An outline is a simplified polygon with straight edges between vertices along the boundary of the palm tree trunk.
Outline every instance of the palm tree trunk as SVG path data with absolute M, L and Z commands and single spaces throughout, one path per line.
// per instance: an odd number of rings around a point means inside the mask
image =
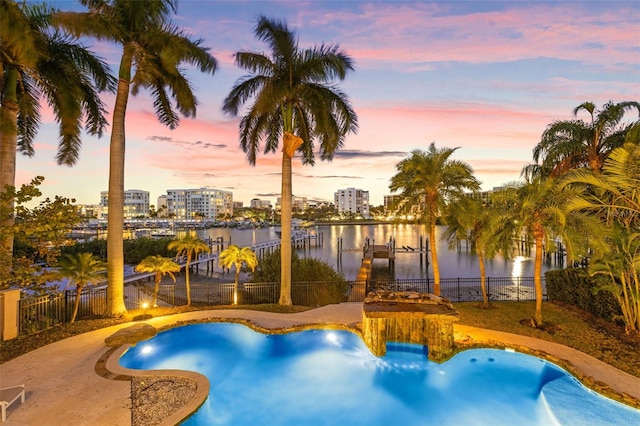
M 543 256 L 543 252 L 542 248 L 543 244 L 544 232 L 534 231 L 534 235 L 536 248 L 535 249 L 534 272 L 535 295 L 536 299 L 535 310 L 535 314 L 534 318 L 536 323 L 536 327 L 540 327 L 543 323 L 542 316 L 542 284 L 541 279 Z
M 81 295 L 82 290 L 84 286 L 78 283 L 76 287 L 77 287 L 76 292 L 76 297 L 74 303 L 74 308 L 70 322 L 70 323 L 74 323 L 75 320 L 78 312 Z
M 120 74 L 113 116 L 112 131 L 110 143 L 110 159 L 108 201 L 107 236 L 108 282 L 107 293 L 107 312 L 113 316 L 118 316 L 127 311 L 124 302 L 124 262 L 123 243 L 124 221 L 124 178 L 125 156 L 125 120 L 130 84 L 130 73 L 132 61 L 132 55 L 131 48 L 125 47 L 120 67 Z
M 284 147 L 282 158 L 282 177 L 281 200 L 281 287 L 279 305 L 284 306 L 292 306 L 291 293 L 291 284 L 292 232 L 292 159 L 286 152 L 286 147 Z
M 434 279 L 434 294 L 439 297 L 441 293 L 440 282 L 440 273 L 438 259 L 437 255 L 436 230 L 435 220 L 432 220 L 429 226 L 430 228 L 430 240 L 429 242 L 433 267 Z
M 478 250 L 477 248 L 477 253 L 481 278 L 481 290 L 483 301 L 482 306 L 486 308 L 490 306 L 486 289 L 486 273 L 484 261 L 483 251 L 480 247 L 481 247 L 481 242 L 478 238 L 477 244 Z
M 163 275 L 159 272 L 156 272 L 155 277 L 155 285 L 154 292 L 153 305 L 151 306 L 156 307 L 157 305 L 157 299 L 159 288 L 159 284 L 161 280 L 162 276 Z
M 15 175 L 17 148 L 17 122 L 18 110 L 16 90 L 17 86 L 17 70 L 11 67 L 6 70 L 5 90 L 0 108 L 0 192 L 4 192 L 7 186 L 15 187 Z M 10 273 L 12 264 L 13 246 L 13 231 L 2 233 L 0 241 L 0 283 L 3 283 Z M 0 212 L 8 215 L 0 219 L 0 226 L 4 229 L 11 229 L 14 223 L 14 200 L 7 200 L 5 205 L 0 206 Z
M 185 280 L 187 299 L 187 306 L 191 306 L 190 287 L 190 269 L 191 257 L 191 253 L 188 253 L 185 268 Z
M 234 299 L 233 304 L 236 305 L 238 304 L 238 289 L 240 270 L 241 266 L 236 265 L 235 277 L 234 288 Z

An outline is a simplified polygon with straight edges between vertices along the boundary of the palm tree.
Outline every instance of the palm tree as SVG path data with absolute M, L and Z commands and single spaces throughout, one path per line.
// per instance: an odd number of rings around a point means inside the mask
M 164 275 L 169 275 L 175 283 L 176 279 L 174 273 L 180 272 L 181 266 L 169 258 L 158 255 L 154 255 L 152 256 L 148 256 L 141 261 L 135 268 L 136 272 L 147 273 L 154 273 L 155 283 L 153 302 L 153 307 L 157 306 L 157 298 L 160 281 Z
M 17 3 L 9 0 L 0 0 L 0 191 L 5 191 L 7 186 L 15 187 L 16 158 L 18 151 L 30 157 L 34 154 L 34 142 L 41 119 L 41 97 L 50 107 L 59 125 L 59 145 L 56 159 L 58 164 L 72 166 L 78 161 L 81 144 L 81 131 L 83 127 L 89 134 L 100 136 L 106 124 L 103 104 L 97 93 L 105 90 L 114 91 L 115 79 L 110 75 L 108 66 L 103 60 L 96 57 L 75 39 L 52 28 L 50 24 L 54 10 L 47 7 L 26 2 Z M 4 260 L 10 260 L 13 252 L 13 233 L 8 233 L 0 241 L 4 268 Z M 13 223 L 13 214 L 0 219 L 0 226 L 10 229 Z M 13 199 L 8 199 L 5 209 L 13 211 Z
M 227 249 L 223 250 L 220 254 L 219 262 L 220 266 L 230 269 L 232 265 L 235 266 L 234 300 L 234 306 L 238 303 L 237 293 L 238 294 L 239 275 L 243 264 L 253 272 L 258 264 L 258 260 L 254 252 L 248 247 L 241 248 L 235 245 L 230 245 Z
M 129 93 L 135 95 L 143 88 L 151 90 L 155 112 L 160 122 L 172 129 L 177 127 L 179 119 L 176 109 L 185 117 L 195 117 L 197 101 L 182 67 L 184 63 L 198 67 L 200 71 L 213 74 L 216 69 L 216 61 L 201 44 L 201 40 L 192 40 L 171 22 L 169 15 L 177 11 L 178 0 L 80 0 L 90 11 L 83 13 L 68 12 L 58 15 L 56 22 L 74 33 L 116 43 L 122 46 L 122 54 L 118 74 L 118 83 L 113 116 L 110 146 L 110 157 L 107 237 L 108 263 L 108 312 L 112 315 L 119 315 L 126 311 L 123 296 L 124 257 L 123 250 L 125 138 L 125 119 Z
M 533 150 L 533 158 L 536 163 L 525 168 L 525 174 L 539 173 L 543 176 L 559 177 L 573 169 L 580 168 L 587 168 L 595 172 L 600 171 L 604 161 L 612 150 L 623 145 L 627 134 L 633 127 L 637 128 L 639 122 L 632 123 L 624 122 L 625 115 L 628 110 L 635 109 L 640 113 L 640 103 L 634 102 L 606 103 L 601 111 L 597 110 L 595 104 L 591 102 L 585 102 L 574 109 L 573 113 L 577 116 L 578 112 L 585 111 L 590 115 L 590 123 L 582 120 L 556 121 L 549 125 L 543 134 L 541 140 Z
M 450 156 L 459 148 L 445 148 L 437 149 L 434 143 L 431 143 L 428 151 L 416 150 L 412 151 L 410 156 L 399 162 L 396 166 L 397 173 L 392 177 L 389 187 L 392 192 L 402 191 L 400 195 L 402 208 L 409 209 L 415 206 L 419 206 L 422 212 L 422 217 L 430 232 L 429 245 L 432 260 L 434 277 L 434 293 L 440 296 L 440 273 L 437 254 L 436 229 L 437 220 L 443 212 L 447 201 L 452 199 L 461 197 L 465 190 L 474 191 L 480 188 L 479 184 L 470 166 L 464 162 L 450 159 Z
M 478 197 L 463 196 L 452 201 L 446 207 L 445 221 L 447 228 L 442 237 L 448 243 L 448 247 L 451 249 L 464 240 L 470 243 L 477 254 L 481 279 L 482 307 L 487 308 L 491 307 L 486 288 L 486 282 L 485 259 L 492 259 L 504 247 L 500 247 L 501 241 L 491 236 L 490 231 L 490 224 L 495 211 L 490 202 L 484 202 Z
M 180 239 L 171 241 L 168 245 L 168 250 L 177 250 L 176 258 L 182 257 L 186 257 L 185 267 L 185 271 L 187 299 L 187 305 L 191 306 L 190 289 L 190 266 L 192 259 L 197 257 L 200 253 L 206 253 L 210 251 L 209 246 L 203 241 L 193 234 L 188 234 Z
M 73 312 L 70 323 L 74 323 L 78 310 L 82 291 L 85 285 L 94 283 L 98 283 L 104 280 L 104 273 L 106 270 L 106 263 L 99 259 L 94 257 L 93 254 L 84 252 L 84 253 L 65 254 L 58 261 L 59 275 L 69 279 L 69 285 L 75 282 L 76 288 L 76 293 Z
M 640 144 L 628 143 L 622 147 L 614 150 L 604 164 L 601 173 L 595 173 L 589 170 L 576 170 L 566 175 L 561 184 L 564 189 L 577 186 L 583 190 L 580 194 L 570 197 L 567 201 L 567 209 L 571 212 L 585 212 L 600 221 L 605 230 L 599 234 L 605 236 L 598 239 L 602 244 L 595 248 L 589 267 L 589 272 L 593 275 L 604 275 L 610 278 L 609 283 L 601 288 L 612 293 L 619 302 L 625 322 L 627 333 L 640 333 L 640 194 L 637 190 L 640 186 Z
M 353 68 L 352 60 L 335 45 L 324 45 L 300 50 L 295 34 L 289 30 L 285 23 L 261 16 L 255 28 L 256 37 L 270 46 L 271 56 L 255 51 L 240 51 L 235 54 L 235 64 L 251 73 L 236 82 L 223 104 L 223 110 L 236 117 L 241 107 L 252 98 L 254 102 L 240 122 L 240 145 L 247 155 L 250 164 L 255 165 L 257 154 L 264 139 L 264 153 L 275 152 L 282 137 L 281 240 L 281 290 L 279 305 L 291 306 L 291 250 L 292 188 L 292 158 L 297 151 L 301 152 L 303 164 L 314 164 L 314 142 L 318 142 L 321 160 L 331 160 L 336 150 L 343 146 L 345 136 L 350 132 L 357 132 L 357 117 L 351 106 L 347 96 L 331 82 L 336 79 L 343 80 Z
M 491 228 L 491 237 L 502 242 L 502 247 L 513 247 L 513 242 L 522 236 L 526 236 L 527 241 L 532 241 L 535 247 L 534 262 L 534 281 L 536 302 L 534 319 L 536 327 L 543 327 L 542 312 L 542 265 L 544 248 L 550 249 L 554 247 L 556 238 L 561 237 L 563 242 L 569 247 L 569 251 L 573 251 L 565 229 L 568 219 L 563 203 L 569 195 L 565 192 L 560 191 L 555 180 L 538 176 L 529 179 L 519 185 L 509 185 L 494 194 L 493 201 L 496 205 L 496 213 L 493 217 Z M 511 254 L 503 249 L 502 253 L 508 258 Z

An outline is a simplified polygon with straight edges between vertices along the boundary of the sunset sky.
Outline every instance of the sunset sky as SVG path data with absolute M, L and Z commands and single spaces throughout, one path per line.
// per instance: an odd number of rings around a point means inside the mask
M 160 124 L 154 114 L 148 92 L 130 98 L 126 121 L 127 137 L 125 189 L 150 190 L 152 205 L 167 189 L 207 187 L 230 191 L 247 206 L 253 197 L 275 202 L 280 190 L 281 153 L 259 156 L 255 166 L 250 166 L 238 143 L 238 119 L 222 114 L 221 104 L 235 81 L 246 73 L 233 64 L 233 53 L 239 50 L 266 50 L 266 46 L 256 40 L 253 32 L 257 15 L 284 20 L 297 34 L 301 48 L 335 42 L 355 60 L 355 70 L 339 85 L 349 96 L 359 119 L 359 133 L 350 135 L 332 162 L 316 161 L 316 166 L 304 166 L 294 158 L 293 194 L 299 196 L 332 202 L 335 190 L 353 187 L 369 191 L 372 206 L 382 204 L 397 163 L 416 149 L 427 149 L 432 141 L 439 147 L 460 147 L 452 158 L 470 163 L 484 190 L 519 179 L 522 167 L 532 161 L 532 151 L 546 127 L 555 120 L 573 120 L 573 108 L 588 100 L 601 107 L 607 102 L 640 101 L 640 1 L 446 1 L 427 2 L 375 1 L 181 1 L 174 22 L 208 46 L 220 65 L 214 77 L 191 70 L 187 71 L 199 101 L 197 119 L 184 119 L 174 132 Z M 16 183 L 25 183 L 38 174 L 46 177 L 42 190 L 46 196 L 60 195 L 77 199 L 77 203 L 98 204 L 100 192 L 108 189 L 108 151 L 110 130 L 100 139 L 86 136 L 77 166 L 56 166 L 57 129 L 50 110 L 46 109 L 37 139 L 35 157 L 18 156 Z M 87 44 L 117 70 L 121 53 L 120 46 L 88 40 Z M 82 6 L 73 1 L 51 1 L 62 10 L 82 10 Z M 109 111 L 113 109 L 114 95 L 104 96 Z M 590 120 L 584 111 L 577 118 Z

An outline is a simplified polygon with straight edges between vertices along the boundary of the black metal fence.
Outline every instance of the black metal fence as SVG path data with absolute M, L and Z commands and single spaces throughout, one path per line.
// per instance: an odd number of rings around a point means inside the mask
M 374 290 L 434 292 L 433 279 L 405 279 L 401 280 L 352 281 L 340 283 L 336 282 L 310 282 L 292 283 L 291 296 L 294 305 L 315 307 L 344 302 L 362 302 L 368 293 Z M 54 297 L 46 296 L 21 300 L 19 310 L 19 333 L 33 333 L 63 323 L 70 321 L 76 296 L 76 290 L 68 290 Z M 534 277 L 486 277 L 486 289 L 490 301 L 516 301 L 535 300 Z M 198 284 L 190 284 L 190 294 L 191 304 L 197 306 L 230 305 L 234 303 L 234 283 L 212 284 Z M 454 302 L 473 302 L 482 300 L 479 278 L 442 278 L 440 284 L 440 295 Z M 246 283 L 238 285 L 237 304 L 255 304 L 278 303 L 280 295 L 280 283 Z M 89 288 L 82 291 L 77 319 L 95 318 L 106 315 L 106 288 Z M 124 286 L 125 305 L 129 310 L 141 308 L 144 303 L 152 304 L 154 296 L 154 282 L 138 282 Z M 159 286 L 156 304 L 162 307 L 187 305 L 187 293 L 185 284 L 165 284 Z M 543 297 L 546 301 L 546 287 L 543 279 Z

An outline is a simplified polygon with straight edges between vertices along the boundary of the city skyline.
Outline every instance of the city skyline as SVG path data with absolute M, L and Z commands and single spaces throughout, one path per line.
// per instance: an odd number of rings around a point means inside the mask
M 348 137 L 332 163 L 317 159 L 315 167 L 303 166 L 297 156 L 293 162 L 293 195 L 332 202 L 335 190 L 353 188 L 369 191 L 371 206 L 381 205 L 397 163 L 416 149 L 426 150 L 432 141 L 439 147 L 459 147 L 452 158 L 468 162 L 485 190 L 519 179 L 522 167 L 532 161 L 532 151 L 546 127 L 555 120 L 574 120 L 573 109 L 585 101 L 593 101 L 599 109 L 606 103 L 637 100 L 640 89 L 640 2 L 562 2 L 473 2 L 315 1 L 311 2 L 271 1 L 182 1 L 173 20 L 194 38 L 201 38 L 220 64 L 214 77 L 187 70 L 199 103 L 197 119 L 183 119 L 174 132 L 157 122 L 148 92 L 130 98 L 128 111 L 125 189 L 146 190 L 154 201 L 169 188 L 210 188 L 233 192 L 235 200 L 248 205 L 252 198 L 276 200 L 280 192 L 281 153 L 258 156 L 256 166 L 250 166 L 238 143 L 238 120 L 222 113 L 222 102 L 236 80 L 247 73 L 233 65 L 233 53 L 239 50 L 266 50 L 266 46 L 254 38 L 253 29 L 258 15 L 284 20 L 299 38 L 301 48 L 335 42 L 355 60 L 355 70 L 339 85 L 351 100 L 359 119 L 359 133 Z M 38 174 L 46 177 L 42 190 L 45 196 L 64 195 L 82 204 L 98 204 L 101 191 L 108 190 L 108 155 L 110 128 L 101 139 L 85 136 L 78 164 L 72 168 L 54 165 L 58 131 L 49 107 L 43 105 L 43 122 L 36 138 L 34 158 L 18 156 L 15 184 L 25 183 Z M 116 70 L 121 52 L 118 46 L 87 39 L 87 44 Z M 51 0 L 50 4 L 65 10 L 84 10 L 77 2 Z M 103 95 L 109 112 L 113 109 L 114 95 Z M 584 111 L 576 118 L 590 120 Z

